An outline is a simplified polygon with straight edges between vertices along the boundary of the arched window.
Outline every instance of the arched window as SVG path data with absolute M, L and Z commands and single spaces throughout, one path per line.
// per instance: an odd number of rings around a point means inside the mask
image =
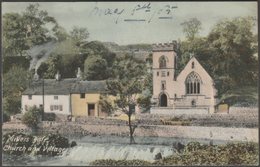
M 186 84 L 186 94 L 200 94 L 200 85 L 202 81 L 201 80 L 201 79 L 197 73 L 193 72 L 192 72 L 187 76 L 185 86 Z
M 166 60 L 165 56 L 161 56 L 159 60 L 159 68 L 166 68 Z

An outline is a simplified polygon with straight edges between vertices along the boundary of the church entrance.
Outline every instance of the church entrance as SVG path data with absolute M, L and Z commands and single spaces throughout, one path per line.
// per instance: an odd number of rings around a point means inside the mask
M 160 98 L 160 107 L 167 107 L 167 96 L 164 94 L 162 94 Z

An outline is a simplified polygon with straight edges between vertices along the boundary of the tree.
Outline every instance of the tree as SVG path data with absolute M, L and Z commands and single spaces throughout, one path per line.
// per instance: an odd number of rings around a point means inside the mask
M 100 97 L 99 106 L 100 104 L 101 108 L 102 111 L 108 113 L 106 114 L 111 114 L 115 109 L 114 105 L 113 107 L 113 103 L 108 97 L 108 95 L 104 94 L 103 93 Z
M 49 16 L 47 12 L 39 9 L 39 4 L 30 4 L 22 14 L 14 13 L 7 13 L 3 15 L 3 47 L 4 55 L 7 56 L 19 55 L 21 56 L 25 55 L 27 50 L 33 46 L 41 44 L 53 38 L 49 35 L 51 31 L 46 28 L 46 25 L 57 25 L 56 20 L 52 17 Z
M 104 59 L 106 60 L 109 67 L 111 67 L 114 63 L 116 55 L 116 54 L 112 52 L 107 48 L 106 48 L 102 42 L 96 41 L 93 41 L 86 43 L 82 45 L 81 44 L 80 50 L 81 48 L 81 52 L 86 53 L 89 55 L 99 55 Z
M 151 100 L 153 92 L 153 85 L 152 62 L 152 54 L 150 54 L 146 60 L 146 71 L 147 71 L 144 76 L 143 81 L 142 88 L 142 92 L 141 96 L 138 97 L 137 101 L 138 105 L 142 108 L 142 112 L 146 112 L 150 110 L 151 106 Z
M 84 69 L 84 74 L 86 79 L 89 80 L 103 80 L 108 79 L 109 75 L 108 77 L 107 68 L 108 68 L 107 65 L 106 59 L 105 61 L 100 55 L 93 56 L 95 55 L 91 55 L 85 60 Z
M 67 33 L 65 29 L 57 24 L 52 28 L 53 33 L 54 31 L 54 36 L 56 37 L 59 42 L 63 41 L 69 38 L 69 34 Z
M 142 81 L 141 77 L 143 76 L 145 72 L 142 64 L 137 64 L 133 57 L 134 56 L 125 55 L 125 56 L 118 60 L 114 67 L 116 76 L 117 76 L 116 79 L 107 81 L 107 86 L 108 92 L 116 97 L 115 103 L 120 110 L 126 114 L 127 114 L 128 118 L 128 123 L 130 134 L 130 144 L 136 143 L 135 142 L 133 136 L 136 126 L 132 124 L 131 119 L 131 117 L 134 111 L 130 110 L 130 109 L 137 104 L 137 98 L 136 100 L 137 94 L 138 94 L 142 92 Z
M 189 61 L 192 54 L 196 57 L 207 71 L 211 74 L 211 66 L 209 66 L 209 61 L 211 54 L 211 50 L 209 50 L 209 45 L 207 39 L 207 38 L 198 36 L 199 32 L 202 28 L 201 23 L 197 18 L 192 18 L 180 24 L 183 26 L 183 31 L 186 36 L 186 40 L 184 41 L 179 42 L 180 46 L 178 50 L 178 70 L 176 71 L 180 72 L 179 70 L 183 68 L 187 63 Z
M 16 114 L 20 112 L 21 102 L 21 96 L 22 92 L 26 89 L 29 83 L 29 81 L 32 76 L 32 74 L 23 68 L 19 66 L 13 66 L 8 72 L 4 74 L 3 79 L 3 95 L 4 101 L 3 105 L 4 111 L 8 116 Z
M 86 28 L 74 26 L 71 32 L 70 33 L 71 38 L 75 41 L 78 45 L 83 42 L 87 42 L 86 41 L 89 36 L 89 34 Z
M 229 78 L 230 82 L 234 84 L 231 86 L 250 85 L 256 85 L 257 81 L 255 75 L 258 70 L 258 61 L 254 55 L 257 51 L 254 46 L 254 36 L 252 32 L 252 28 L 254 24 L 253 18 L 249 17 L 240 17 L 230 20 L 226 19 L 221 21 L 216 24 L 210 33 L 208 37 L 208 43 L 210 44 L 210 48 L 214 51 L 214 55 L 211 60 L 210 66 L 212 66 L 215 75 L 219 77 L 225 78 Z
M 189 40 L 187 41 L 192 41 L 196 36 L 202 28 L 201 26 L 201 22 L 196 18 L 193 18 L 189 19 L 189 20 L 182 23 L 181 24 L 183 27 L 183 32 L 185 33 L 186 37 Z
M 29 49 L 29 48 L 26 44 L 25 38 L 26 34 L 26 30 L 24 27 L 23 19 L 21 15 L 17 13 L 7 13 L 3 15 L 3 55 L 6 56 L 11 56 L 16 55 L 14 56 L 21 55 L 19 56 L 23 55 L 25 50 Z
M 38 108 L 35 106 L 32 107 L 31 107 L 27 110 L 29 111 L 26 111 L 22 117 L 22 122 L 28 126 L 29 127 L 33 128 L 37 128 L 39 121 L 40 123 L 41 117 L 43 110 L 42 108 Z
M 63 68 L 63 64 L 61 63 L 62 57 L 63 56 L 59 55 L 52 54 L 46 62 L 41 63 L 41 64 L 37 70 L 38 75 L 40 75 L 40 76 L 45 78 L 52 79 L 53 79 L 59 70 L 60 74 Z
M 49 24 L 48 26 L 50 26 L 50 24 L 54 26 L 58 24 L 57 23 L 54 17 L 49 16 L 47 11 L 41 10 L 39 9 L 39 5 L 37 2 L 36 4 L 32 4 L 28 5 L 26 9 L 23 13 L 22 15 L 23 17 L 24 26 L 26 29 L 26 36 L 25 36 L 28 46 L 31 47 L 35 45 L 39 45 L 44 43 L 49 40 L 52 39 L 50 35 L 49 34 L 50 30 L 48 30 L 46 25 Z

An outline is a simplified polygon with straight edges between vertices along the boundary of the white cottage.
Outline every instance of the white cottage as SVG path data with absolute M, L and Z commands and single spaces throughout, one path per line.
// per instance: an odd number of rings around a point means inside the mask
M 72 85 L 76 82 L 77 82 L 77 78 L 65 79 L 61 79 L 60 75 L 56 73 L 56 78 L 54 79 L 38 79 L 38 77 L 35 77 L 36 81 L 35 79 L 30 85 L 29 88 L 24 91 L 22 95 L 22 112 L 26 112 L 28 108 L 28 107 L 36 105 L 38 107 L 44 107 L 44 112 L 47 113 L 52 113 L 70 115 L 71 113 L 71 99 L 70 94 Z

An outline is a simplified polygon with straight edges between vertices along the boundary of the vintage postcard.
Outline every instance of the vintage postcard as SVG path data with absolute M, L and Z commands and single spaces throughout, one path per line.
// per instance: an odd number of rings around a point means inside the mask
M 2 66 L 3 89 L 2 100 L 2 166 L 173 166 L 212 165 L 216 166 L 259 165 L 258 116 L 258 28 L 257 1 L 185 2 L 148 1 L 132 2 L 2 2 Z

